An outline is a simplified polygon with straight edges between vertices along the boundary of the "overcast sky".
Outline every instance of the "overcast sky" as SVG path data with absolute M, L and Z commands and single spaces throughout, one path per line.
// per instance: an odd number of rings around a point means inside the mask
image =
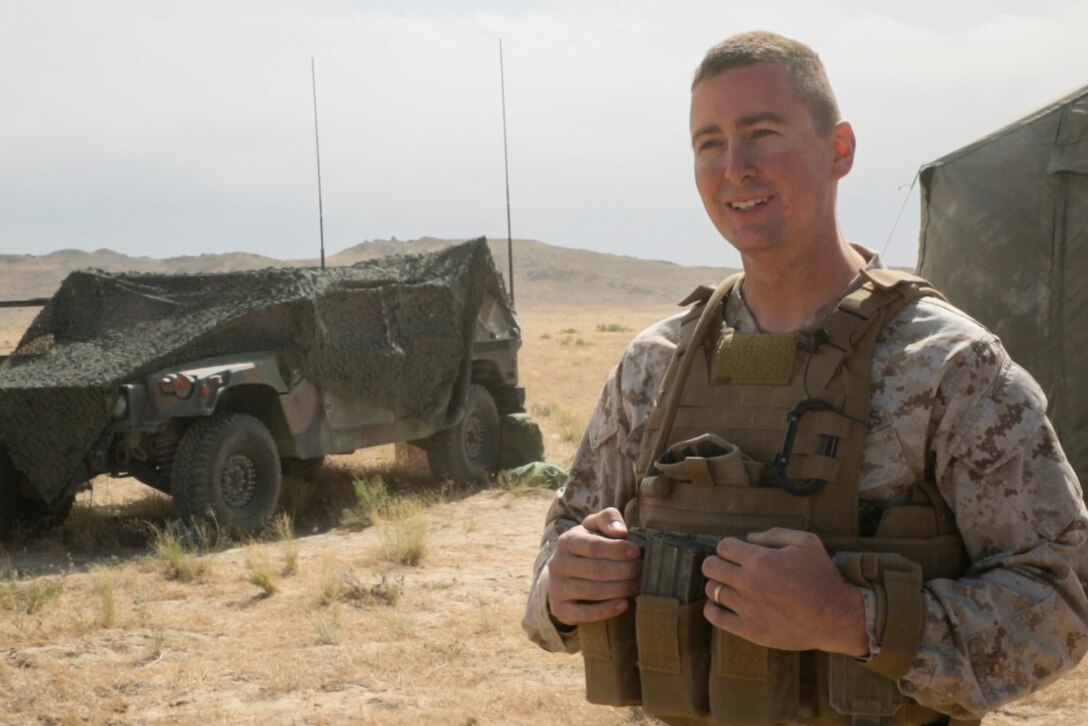
M 734 32 L 764 28 L 799 38 L 819 51 L 859 144 L 854 169 L 840 187 L 840 215 L 847 238 L 879 250 L 894 264 L 915 264 L 919 211 L 917 187 L 907 195 L 918 168 L 1088 83 L 1088 4 L 1080 0 L 894 2 L 783 0 L 773 3 L 626 0 L 223 2 L 0 0 L 0 253 L 39 254 L 70 248 L 152 256 L 244 251 L 285 259 L 317 257 L 320 245 L 310 57 L 316 66 L 326 252 L 331 254 L 371 238 L 507 236 L 498 39 L 503 39 L 513 236 L 562 245 L 690 264 L 736 265 L 739 259 L 708 223 L 694 189 L 687 124 L 690 74 L 709 45 Z

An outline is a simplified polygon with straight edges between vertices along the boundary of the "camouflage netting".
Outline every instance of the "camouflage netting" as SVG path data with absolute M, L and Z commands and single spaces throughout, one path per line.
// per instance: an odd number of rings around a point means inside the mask
M 117 274 L 91 270 L 71 273 L 25 333 L 12 359 L 0 367 L 0 441 L 46 502 L 62 496 L 70 485 L 87 478 L 82 461 L 109 422 L 119 384 L 162 368 L 212 356 L 258 351 L 274 351 L 286 374 L 293 368 L 333 393 L 394 413 L 398 418 L 423 417 L 430 420 L 446 406 L 451 389 L 465 369 L 479 306 L 486 290 L 506 299 L 485 241 L 480 239 L 432 254 L 385 258 L 327 270 L 304 268 L 193 275 Z

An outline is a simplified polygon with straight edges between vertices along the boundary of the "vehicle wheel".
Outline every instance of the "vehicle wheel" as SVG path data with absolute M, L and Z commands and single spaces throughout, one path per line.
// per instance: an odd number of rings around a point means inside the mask
M 260 531 L 270 519 L 278 503 L 281 486 L 281 470 L 277 449 L 271 433 L 257 418 L 243 414 L 218 414 L 193 424 L 183 437 L 176 452 L 171 475 L 171 489 L 179 515 L 188 521 L 213 518 L 218 525 L 236 534 L 252 534 Z
M 51 508 L 42 501 L 25 498 L 22 493 L 25 476 L 16 469 L 6 451 L 0 449 L 0 535 L 14 529 L 19 529 L 37 532 L 57 527 L 65 521 L 73 505 L 74 495 L 67 496 Z
M 480 481 L 493 471 L 498 457 L 500 438 L 499 416 L 494 401 L 486 388 L 478 384 L 472 384 L 469 390 L 464 416 L 454 427 L 436 433 L 427 441 L 426 448 L 430 469 L 437 478 L 466 482 Z
M 14 467 L 6 451 L 0 448 L 0 524 L 5 530 L 16 522 L 17 515 L 21 510 L 22 501 L 18 479 L 21 475 Z

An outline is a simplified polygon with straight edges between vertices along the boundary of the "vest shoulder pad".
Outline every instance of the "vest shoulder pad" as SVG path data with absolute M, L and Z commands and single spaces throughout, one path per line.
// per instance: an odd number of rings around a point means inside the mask
M 705 285 L 699 285 L 682 300 L 677 305 L 684 307 L 694 304 L 702 305 L 706 303 L 714 293 L 717 288 Z M 743 273 L 737 272 L 724 279 L 717 287 L 726 287 L 726 296 L 741 278 Z
M 681 306 L 693 306 L 681 320 L 681 325 L 686 328 L 692 323 L 697 322 L 705 306 L 716 291 L 715 288 L 704 285 L 699 285 L 688 296 L 678 303 Z M 724 279 L 718 287 L 724 287 L 725 291 L 723 295 L 723 300 L 742 277 L 742 273 L 736 273 Z
M 678 302 L 678 306 L 685 307 L 697 303 L 705 303 L 713 293 L 714 289 L 705 285 L 699 285 L 682 300 Z
M 911 298 L 927 296 L 937 297 L 943 300 L 944 296 L 926 279 L 905 271 L 883 268 L 875 269 L 862 269 L 861 274 L 871 281 L 876 288 L 886 292 L 901 286 L 913 290 L 913 295 L 905 289 L 901 291 L 906 297 Z

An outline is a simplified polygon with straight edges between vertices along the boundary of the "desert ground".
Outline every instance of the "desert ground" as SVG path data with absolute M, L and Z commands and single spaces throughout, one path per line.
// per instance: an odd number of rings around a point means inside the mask
M 0 542 L 0 723 L 23 724 L 588 724 L 649 723 L 637 710 L 591 706 L 583 700 L 581 657 L 544 652 L 526 640 L 519 624 L 543 521 L 553 491 L 498 481 L 484 488 L 460 489 L 435 485 L 384 447 L 330 461 L 316 484 L 295 486 L 292 526 L 252 542 L 220 543 L 172 554 L 163 546 L 171 512 L 167 498 L 133 481 L 103 478 L 80 497 L 69 521 L 55 533 Z M 530 410 L 545 431 L 548 461 L 567 468 L 604 377 L 633 333 L 670 310 L 658 306 L 522 311 L 525 342 L 520 367 Z M 986 718 L 985 724 L 1082 724 L 1088 671 L 1084 665 L 1040 693 Z M 373 481 L 380 476 L 397 506 L 361 517 L 351 481 Z M 27 316 L 21 311 L 0 326 L 0 353 L 13 345 Z M 405 565 L 399 557 L 405 538 L 413 542 L 419 561 Z

